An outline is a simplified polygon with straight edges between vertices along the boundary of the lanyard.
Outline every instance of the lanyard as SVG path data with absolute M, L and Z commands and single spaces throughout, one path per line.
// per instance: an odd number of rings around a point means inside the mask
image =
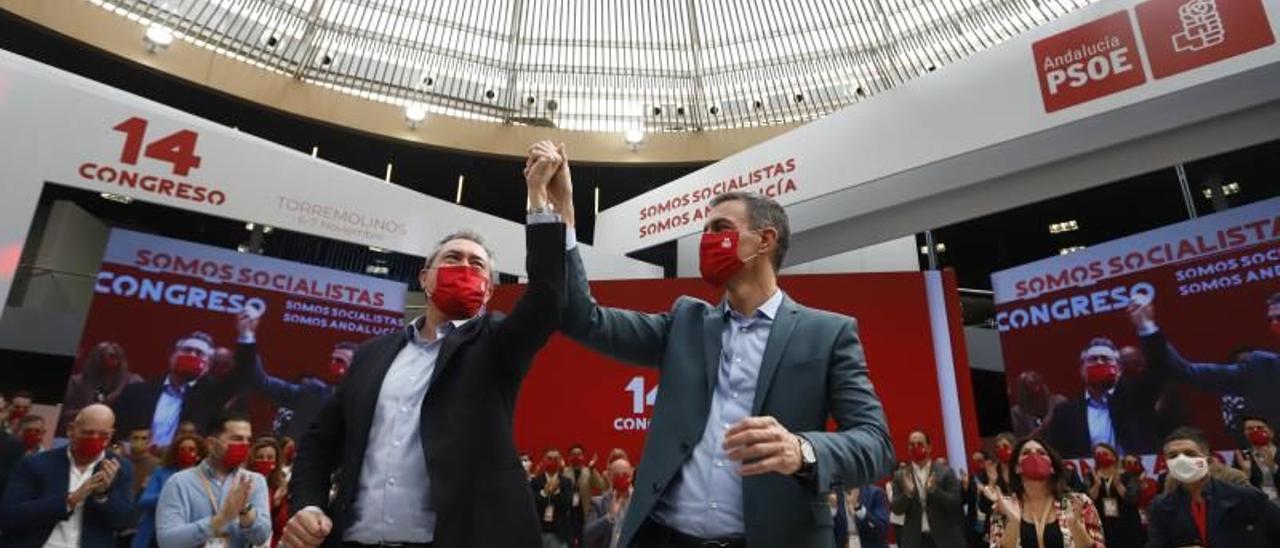
M 218 498 L 213 493 L 211 482 L 203 465 L 197 470 L 206 496 L 211 506 L 212 515 L 217 515 L 219 508 Z M 214 537 L 220 537 L 224 535 L 218 531 L 214 531 Z M 228 479 L 230 479 L 232 473 L 228 473 Z M 218 494 L 221 495 L 221 487 Z

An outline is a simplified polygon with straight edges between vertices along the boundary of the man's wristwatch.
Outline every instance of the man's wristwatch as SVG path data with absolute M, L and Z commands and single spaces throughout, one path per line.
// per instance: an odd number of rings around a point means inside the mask
M 802 464 L 796 475 L 802 477 L 806 477 L 810 476 L 814 473 L 816 466 L 816 454 L 812 445 L 804 436 L 796 434 L 797 442 L 799 446 L 800 450 Z

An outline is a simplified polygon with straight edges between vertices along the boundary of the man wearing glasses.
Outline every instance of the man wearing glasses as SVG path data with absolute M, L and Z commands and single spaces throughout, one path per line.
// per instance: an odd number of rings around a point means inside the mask
M 129 385 L 115 403 L 115 411 L 121 425 L 124 429 L 149 428 L 152 434 L 151 443 L 152 447 L 167 447 L 174 437 L 180 422 L 191 421 L 197 424 L 206 424 L 220 414 L 227 401 L 247 384 L 250 372 L 249 368 L 237 366 L 226 377 L 216 378 L 207 374 L 215 346 L 212 337 L 206 333 L 197 331 L 177 339 L 169 358 L 169 371 L 163 378 Z M 242 314 L 239 323 L 258 321 Z M 253 362 L 250 360 L 236 360 L 237 364 Z

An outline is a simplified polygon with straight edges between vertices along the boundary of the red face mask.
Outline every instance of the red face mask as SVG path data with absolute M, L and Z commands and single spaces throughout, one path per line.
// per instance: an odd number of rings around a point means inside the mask
M 553 475 L 558 475 L 562 468 L 562 464 L 559 459 L 549 458 L 545 458 L 542 464 L 542 469 L 547 473 Z
M 264 476 L 270 476 L 274 471 L 277 464 L 275 461 L 265 460 L 258 460 L 253 462 L 251 466 L 252 470 Z
M 910 456 L 914 462 L 919 462 L 927 460 L 929 456 L 928 448 L 923 444 L 909 444 L 909 452 Z
M 296 455 L 296 445 L 290 445 L 285 447 L 283 451 L 283 457 L 285 461 L 291 463 L 294 459 Z
M 1012 457 L 1012 448 L 1007 446 L 1002 445 L 996 448 L 996 455 L 998 460 L 1002 463 L 1007 464 L 1011 461 Z
M 333 385 L 339 384 L 345 375 L 348 367 L 347 362 L 338 359 L 334 359 L 327 365 L 324 376 L 324 379 L 328 384 Z
M 1033 481 L 1046 481 L 1052 476 L 1053 472 L 1052 463 L 1048 456 L 1032 453 L 1023 458 L 1020 462 L 1021 468 L 1021 474 L 1025 479 Z
M 700 272 L 704 281 L 717 288 L 724 287 L 745 265 L 744 261 L 738 257 L 739 233 L 731 230 L 725 230 L 703 234 L 700 246 Z
M 108 442 L 108 438 L 104 436 L 85 436 L 75 438 L 72 443 L 72 451 L 76 458 L 85 461 L 90 461 L 97 458 L 104 450 Z
M 1135 475 L 1139 475 L 1143 473 L 1144 469 L 1142 465 L 1139 461 L 1134 461 L 1126 464 L 1125 467 L 1126 472 Z
M 626 492 L 631 486 L 631 480 L 632 482 L 631 474 L 616 474 L 611 479 L 611 483 L 612 487 L 615 492 Z
M 468 265 L 442 265 L 437 267 L 436 285 L 430 296 L 432 303 L 450 319 L 464 319 L 474 317 L 484 305 L 485 297 L 489 287 L 489 279 Z
M 1269 326 L 1271 331 L 1275 336 L 1280 337 L 1280 321 L 1276 321 L 1272 320 Z
M 121 362 L 119 358 L 114 356 L 110 356 L 103 359 L 101 363 L 103 371 L 109 373 L 113 373 L 119 371 L 121 367 Z
M 1113 364 L 1105 365 L 1091 365 L 1086 367 L 1086 381 L 1089 386 L 1098 391 L 1106 391 L 1112 389 L 1116 384 L 1119 374 L 1119 369 L 1117 365 Z
M 180 449 L 177 454 L 175 459 L 177 466 L 181 469 L 185 469 L 195 465 L 199 460 L 199 456 L 197 451 L 193 449 L 185 450 Z
M 1267 430 L 1260 428 L 1255 428 L 1247 431 L 1246 435 L 1249 441 L 1252 445 L 1257 447 L 1264 446 L 1270 443 L 1271 439 L 1271 435 Z
M 979 472 L 984 471 L 986 465 L 984 460 L 980 459 L 972 459 L 970 462 L 970 473 L 975 474 Z
M 202 357 L 194 354 L 184 354 L 177 355 L 174 361 L 173 370 L 179 377 L 189 380 L 195 379 L 201 376 L 205 371 L 208 362 Z
M 44 435 L 41 431 L 33 429 L 27 429 L 22 432 L 22 441 L 24 446 L 27 451 L 33 450 L 39 447 L 43 439 Z
M 1099 468 L 1106 468 L 1112 466 L 1116 461 L 1116 457 L 1110 453 L 1105 451 L 1095 452 L 1095 461 Z
M 241 466 L 247 458 L 250 446 L 248 442 L 231 442 L 226 444 L 226 448 L 222 457 L 222 465 L 227 470 L 233 470 Z
M 584 464 L 584 457 L 580 455 L 574 455 L 570 454 L 568 461 L 570 466 L 576 468 L 581 468 Z
M 15 421 L 19 420 L 27 415 L 30 409 L 26 407 L 12 407 L 10 411 L 10 419 Z

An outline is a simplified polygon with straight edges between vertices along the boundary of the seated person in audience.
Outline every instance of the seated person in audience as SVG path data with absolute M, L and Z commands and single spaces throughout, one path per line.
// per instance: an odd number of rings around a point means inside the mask
M 271 535 L 270 506 L 266 481 L 260 474 L 242 468 L 248 456 L 252 434 L 250 422 L 245 416 L 225 413 L 213 423 L 205 440 L 210 454 L 202 463 L 173 475 L 162 488 L 156 512 L 156 534 L 160 548 L 198 548 L 212 543 L 227 548 L 246 548 L 267 544 Z
M 1169 435 L 1164 445 L 1163 453 L 1168 463 L 1169 475 L 1177 484 L 1174 490 L 1156 499 L 1149 512 L 1148 548 L 1205 547 L 1221 548 L 1271 547 L 1280 546 L 1280 506 L 1270 503 L 1262 492 L 1249 486 L 1238 487 L 1211 477 L 1209 459 L 1210 451 L 1208 443 L 1202 432 L 1193 428 L 1179 428 Z
M 190 468 L 205 458 L 207 454 L 202 440 L 195 436 L 179 435 L 167 449 L 161 466 L 153 471 L 138 499 L 136 504 L 140 517 L 131 548 L 159 548 L 155 533 L 155 513 L 162 488 L 170 477 L 177 472 Z
M 68 428 L 69 446 L 65 449 L 46 451 L 24 459 L 14 468 L 0 504 L 0 545 L 9 548 L 115 548 L 117 533 L 130 527 L 133 513 L 131 464 L 106 453 L 105 448 L 114 431 L 114 415 L 108 406 L 93 404 L 83 408 Z
M 1120 464 L 1116 449 L 1106 444 L 1099 444 L 1094 449 L 1095 468 L 1089 479 L 1088 494 L 1100 511 L 1104 532 L 1108 543 L 1113 546 L 1141 546 L 1145 544 L 1145 538 L 1137 505 L 1140 492 L 1139 477 L 1125 473 Z
M 618 458 L 609 463 L 605 475 L 608 485 L 607 490 L 600 496 L 592 497 L 591 502 L 593 518 L 585 525 L 583 537 L 583 546 L 587 548 L 611 548 L 618 540 L 621 522 L 628 508 L 632 491 L 632 482 L 634 470 L 630 462 L 625 458 Z
M 1249 475 L 1250 484 L 1266 493 L 1272 502 L 1280 504 L 1280 468 L 1277 464 L 1277 447 L 1274 440 L 1274 432 L 1270 424 L 1263 417 L 1243 417 L 1242 423 L 1244 434 L 1249 444 L 1249 449 L 1238 462 L 1243 472 Z
M 1037 438 L 1022 440 L 1014 449 L 1016 463 L 1010 477 L 1011 495 L 1003 495 L 996 486 L 989 485 L 984 488 L 984 494 L 994 505 L 988 534 L 989 548 L 1105 548 L 1104 535 L 1098 513 L 1088 496 L 1068 490 L 1065 484 L 1062 460 L 1055 451 Z

